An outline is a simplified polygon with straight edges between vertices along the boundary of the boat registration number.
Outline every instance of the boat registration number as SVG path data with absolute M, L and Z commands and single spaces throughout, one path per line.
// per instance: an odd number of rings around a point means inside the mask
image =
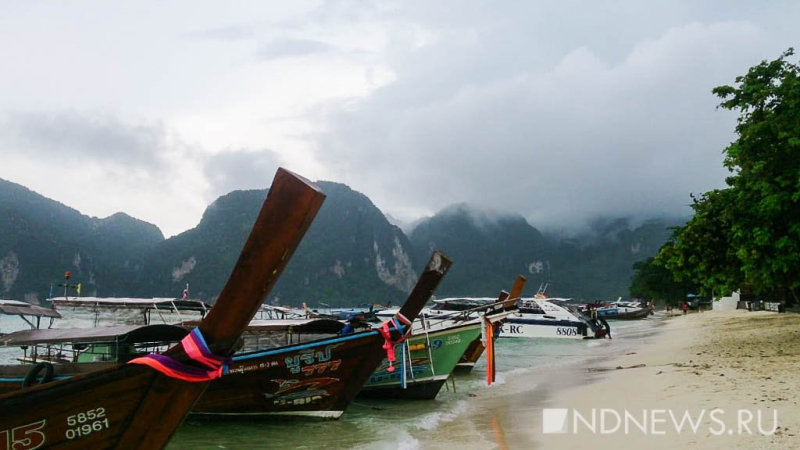
M 101 407 L 89 410 L 67 417 L 67 424 L 70 428 L 67 429 L 65 433 L 66 438 L 70 440 L 86 436 L 90 434 L 110 428 L 109 420 L 106 415 L 106 409 Z
M 577 328 L 569 327 L 557 327 L 556 332 L 557 336 L 577 336 L 578 334 L 578 330 Z

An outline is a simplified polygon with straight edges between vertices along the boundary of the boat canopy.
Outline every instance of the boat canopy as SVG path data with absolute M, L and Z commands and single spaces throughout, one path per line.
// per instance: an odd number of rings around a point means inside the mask
M 244 332 L 282 332 L 289 331 L 295 333 L 339 333 L 345 324 L 338 320 L 323 318 L 311 318 L 307 319 L 289 319 L 267 320 L 252 320 Z
M 140 298 L 121 298 L 85 297 L 75 297 L 71 298 L 56 298 L 48 299 L 48 301 L 52 301 L 55 306 L 74 307 L 86 307 L 115 308 L 172 310 L 185 311 L 201 311 L 205 312 L 211 308 L 210 304 L 198 300 L 167 298 L 152 298 L 148 299 Z
M 0 346 L 14 346 L 37 345 L 68 343 L 118 342 L 133 343 L 179 341 L 191 331 L 182 327 L 171 325 L 158 324 L 156 325 L 100 327 L 92 328 L 62 329 L 36 329 L 19 331 L 0 337 Z
M 11 300 L 0 300 L 0 313 L 8 315 L 24 315 L 42 317 L 61 318 L 61 315 L 55 310 L 19 301 Z
M 436 303 L 468 303 L 481 304 L 497 302 L 499 298 L 495 297 L 452 297 L 448 298 L 435 299 L 433 301 Z
M 259 311 L 275 311 L 287 314 L 291 314 L 293 312 L 291 308 L 284 307 L 264 304 L 263 304 L 259 307 Z

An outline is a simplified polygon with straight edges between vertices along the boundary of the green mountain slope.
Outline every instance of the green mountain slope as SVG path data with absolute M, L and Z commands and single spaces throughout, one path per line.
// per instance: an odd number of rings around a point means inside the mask
M 341 184 L 321 181 L 317 184 L 328 194 L 327 200 L 268 300 L 274 304 L 349 305 L 402 301 L 415 282 L 416 275 L 434 248 L 446 252 L 456 263 L 436 293 L 440 296 L 496 296 L 501 289 L 509 289 L 517 273 L 529 279 L 524 295 L 532 295 L 541 284 L 550 283 L 552 295 L 590 300 L 615 298 L 627 292 L 634 262 L 654 255 L 670 234 L 669 228 L 682 221 L 652 220 L 636 226 L 626 219 L 598 221 L 587 234 L 569 238 L 542 234 L 519 215 L 480 211 L 463 204 L 447 208 L 433 217 L 420 221 L 408 238 L 398 227 L 389 223 L 383 213 L 365 196 Z M 191 297 L 213 301 L 222 289 L 266 195 L 266 190 L 236 191 L 219 198 L 208 207 L 197 227 L 166 240 L 156 226 L 119 213 L 103 219 L 93 218 L 18 185 L 0 179 L 0 297 L 36 301 L 46 298 L 51 285 L 62 283 L 65 270 L 73 273 L 72 283 L 81 283 L 83 296 L 179 297 L 188 282 Z
M 82 295 L 112 295 L 116 287 L 125 288 L 128 282 L 136 279 L 143 268 L 148 253 L 164 240 L 162 233 L 154 225 L 143 222 L 121 213 L 102 219 L 88 217 L 69 207 L 44 197 L 16 184 L 0 179 L 0 293 L 3 297 L 36 301 L 44 299 L 47 295 L 51 284 L 62 283 L 65 270 L 73 272 L 73 281 L 82 283 Z

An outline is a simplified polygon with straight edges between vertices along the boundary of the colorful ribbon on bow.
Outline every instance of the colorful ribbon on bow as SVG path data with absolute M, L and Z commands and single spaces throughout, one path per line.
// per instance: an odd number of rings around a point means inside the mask
M 213 354 L 207 345 L 198 327 L 180 341 L 186 355 L 193 361 L 199 364 L 202 368 L 180 362 L 166 355 L 152 353 L 132 360 L 128 363 L 146 365 L 170 377 L 192 382 L 199 382 L 210 381 L 228 373 L 228 368 L 232 361 L 231 357 L 223 357 Z
M 411 328 L 411 322 L 402 314 L 398 312 L 393 318 L 388 321 L 383 323 L 377 330 L 384 338 L 383 348 L 386 352 L 389 365 L 387 369 L 388 372 L 393 372 L 394 368 L 393 364 L 396 360 L 395 345 L 402 343 L 406 339 L 410 332 Z M 401 332 L 402 328 L 399 322 L 402 322 L 406 328 L 405 332 L 400 339 L 396 341 L 392 340 L 389 326 L 390 322 L 397 331 Z

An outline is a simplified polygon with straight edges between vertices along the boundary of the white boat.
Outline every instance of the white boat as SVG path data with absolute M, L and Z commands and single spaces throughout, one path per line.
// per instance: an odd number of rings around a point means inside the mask
M 642 319 L 647 317 L 652 314 L 653 308 L 651 304 L 644 304 L 640 302 L 630 301 L 622 301 L 619 299 L 618 301 L 604 305 L 596 309 L 595 313 L 597 318 L 601 318 L 611 320 L 625 320 Z M 587 305 L 587 310 L 586 314 L 592 315 L 592 312 L 588 310 L 590 305 Z
M 575 307 L 561 304 L 565 299 L 543 298 L 521 298 L 519 309 L 519 314 L 507 317 L 503 323 L 498 334 L 500 338 L 560 338 L 583 339 L 600 337 L 600 327 L 583 316 Z M 485 298 L 463 298 L 455 298 L 437 299 L 436 303 L 443 309 L 450 308 L 454 305 L 487 301 Z
M 561 304 L 555 300 L 536 298 L 523 298 L 520 307 L 520 317 L 510 318 L 505 322 L 501 330 L 500 337 L 545 338 L 563 338 L 582 339 L 599 337 L 598 333 L 599 327 L 587 319 L 574 307 Z

